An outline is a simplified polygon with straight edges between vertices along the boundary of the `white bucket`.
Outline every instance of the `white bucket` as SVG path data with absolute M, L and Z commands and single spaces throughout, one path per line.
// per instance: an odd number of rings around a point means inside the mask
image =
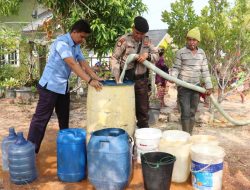
M 190 139 L 190 142 L 193 144 L 197 144 L 204 143 L 214 145 L 219 145 L 219 142 L 215 136 L 209 135 L 192 135 Z
M 160 129 L 152 128 L 140 128 L 142 129 L 137 129 L 135 132 L 136 151 L 137 157 L 137 162 L 141 164 L 141 160 L 140 155 L 142 153 L 158 151 L 159 142 L 162 135 L 162 133 Z
M 221 190 L 222 188 L 223 165 L 224 155 L 225 157 L 225 152 L 223 148 L 219 146 L 215 145 L 207 144 L 196 144 L 191 146 L 191 158 L 192 162 L 191 166 L 192 178 L 192 184 L 194 189 L 197 190 Z
M 188 178 L 190 173 L 190 161 L 191 163 L 190 154 L 190 148 L 191 144 L 188 141 L 190 137 L 190 134 L 186 132 L 178 130 L 166 130 L 168 131 L 164 131 L 161 139 L 159 145 L 159 150 L 163 152 L 169 153 L 175 156 L 176 158 L 176 162 L 175 160 L 172 176 L 172 181 L 177 183 L 181 183 L 185 182 Z
M 162 135 L 162 138 L 166 140 L 171 143 L 171 142 L 183 144 L 181 143 L 187 143 L 190 137 L 190 134 L 184 131 L 178 130 L 166 130 L 168 131 L 164 131 Z

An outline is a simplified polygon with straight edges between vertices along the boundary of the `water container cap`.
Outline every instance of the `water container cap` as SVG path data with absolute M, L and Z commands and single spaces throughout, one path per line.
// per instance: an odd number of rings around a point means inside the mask
M 27 143 L 28 143 L 28 140 L 27 142 L 23 136 L 23 132 L 18 132 L 17 135 L 17 139 L 15 143 L 15 144 L 19 145 L 23 145 Z
M 57 143 L 70 143 L 74 142 L 74 144 L 78 143 L 82 144 L 84 140 L 85 143 L 86 135 L 86 131 L 84 129 L 78 128 L 67 128 L 69 129 L 64 129 L 59 131 L 58 134 L 57 139 Z
M 14 128 L 12 127 L 10 127 L 9 130 L 9 134 L 8 138 L 11 139 L 9 138 L 13 139 L 11 138 L 16 138 L 17 136 Z

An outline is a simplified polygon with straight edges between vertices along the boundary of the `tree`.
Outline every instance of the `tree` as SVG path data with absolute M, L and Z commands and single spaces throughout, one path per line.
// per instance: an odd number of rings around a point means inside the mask
M 19 6 L 22 1 L 23 0 L 7 0 L 9 1 L 4 0 L 0 0 L 0 16 L 7 16 L 13 14 L 17 14 L 19 9 Z
M 188 31 L 192 28 L 196 27 L 198 24 L 198 16 L 195 14 L 193 6 L 193 1 L 191 0 L 179 0 L 171 4 L 171 11 L 166 11 L 166 10 L 162 12 L 162 21 L 167 23 L 168 25 L 168 34 L 173 38 L 173 42 L 166 47 L 165 51 L 166 59 L 168 67 L 172 66 L 172 64 L 174 60 L 175 53 L 177 50 L 185 45 L 185 37 Z
M 235 41 L 235 42 L 237 61 L 240 62 L 245 65 L 249 64 L 250 67 L 250 61 L 249 63 L 250 57 L 249 55 L 250 51 L 250 45 L 249 47 L 250 39 L 250 1 L 248 0 L 236 0 L 236 2 L 235 7 L 231 10 L 230 15 L 233 24 L 232 25 L 232 33 L 233 39 L 231 40 Z
M 0 29 L 0 55 L 2 55 L 10 53 L 14 51 L 15 51 L 18 46 L 20 42 L 20 33 L 16 31 L 15 31 L 10 28 L 3 26 L 1 26 Z
M 179 48 L 185 45 L 185 37 L 188 31 L 192 28 L 198 25 L 198 16 L 195 14 L 193 6 L 193 0 L 178 0 L 174 3 L 171 3 L 171 10 L 170 12 L 166 11 L 166 10 L 162 12 L 162 21 L 167 23 L 168 25 L 168 32 L 173 39 L 174 42 Z
M 130 30 L 133 20 L 135 16 L 139 15 L 146 10 L 146 6 L 142 2 L 142 0 L 94 0 L 76 0 L 72 1 L 52 0 L 39 0 L 37 1 L 52 10 L 54 17 L 54 26 L 60 26 L 64 32 L 68 31 L 69 27 L 78 19 L 83 18 L 87 20 L 91 23 L 91 27 L 93 31 L 91 35 L 87 41 L 87 45 L 89 49 L 93 49 L 99 56 L 103 55 L 110 51 L 114 47 L 116 39 L 119 35 L 121 35 Z
M 236 0 L 235 6 L 231 10 L 226 0 L 209 0 L 209 6 L 204 8 L 202 11 L 202 15 L 200 18 L 201 27 L 203 32 L 202 35 L 204 39 L 201 43 L 201 45 L 206 51 L 208 59 L 212 69 L 213 74 L 215 77 L 219 88 L 218 95 L 218 99 L 220 103 L 223 100 L 226 88 L 232 80 L 233 74 L 233 69 L 238 66 L 243 64 L 243 58 L 249 54 L 249 32 L 246 31 L 246 28 L 244 23 L 247 10 L 247 5 L 246 0 Z
M 24 85 L 28 85 L 28 83 L 34 83 L 38 76 L 37 75 L 35 71 L 34 61 L 33 60 L 34 58 L 32 50 L 33 50 L 32 45 L 33 45 L 31 42 L 27 43 L 27 39 L 21 36 L 20 32 L 7 27 L 1 26 L 0 29 L 0 56 L 8 56 L 13 53 L 15 53 L 18 48 L 19 50 L 19 57 L 20 67 L 14 67 L 10 64 L 10 60 L 7 62 L 2 62 L 0 66 L 0 81 L 4 81 L 4 83 L 13 82 L 11 78 L 10 82 L 9 80 L 11 77 L 20 82 L 17 84 Z M 27 50 L 29 50 L 29 54 L 28 55 Z
M 224 91 L 230 79 L 229 73 L 232 69 L 233 64 L 233 60 L 229 60 L 229 56 L 228 53 L 231 53 L 232 48 L 232 44 L 230 39 L 231 35 L 230 29 L 231 25 L 230 19 L 228 18 L 229 6 L 228 2 L 225 0 L 209 0 L 209 5 L 202 9 L 201 16 L 199 19 L 201 31 L 202 40 L 200 44 L 205 51 L 207 56 L 208 62 L 210 65 L 211 71 L 216 80 L 216 84 L 218 84 L 218 100 L 221 101 L 224 94 Z
M 169 26 L 169 33 L 174 39 L 173 43 L 177 44 L 179 47 L 185 43 L 185 37 L 188 30 L 195 26 L 200 26 L 201 38 L 200 46 L 205 50 L 212 73 L 222 93 L 219 94 L 219 100 L 223 100 L 224 92 L 232 78 L 233 70 L 234 66 L 246 63 L 250 56 L 249 45 L 250 41 L 249 25 L 250 21 L 248 0 L 236 0 L 235 7 L 231 8 L 226 0 L 209 0 L 209 5 L 203 8 L 200 17 L 194 14 L 192 4 L 192 0 L 181 0 L 171 4 L 171 12 L 164 11 L 162 15 L 162 20 L 166 22 Z

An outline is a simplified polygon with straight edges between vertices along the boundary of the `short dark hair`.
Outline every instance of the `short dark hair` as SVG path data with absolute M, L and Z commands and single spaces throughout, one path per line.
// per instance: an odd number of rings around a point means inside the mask
M 159 56 L 162 56 L 164 53 L 164 49 L 159 49 Z
M 81 19 L 77 21 L 72 25 L 70 32 L 72 33 L 73 31 L 80 32 L 91 33 L 91 29 L 89 23 L 86 21 L 82 19 Z

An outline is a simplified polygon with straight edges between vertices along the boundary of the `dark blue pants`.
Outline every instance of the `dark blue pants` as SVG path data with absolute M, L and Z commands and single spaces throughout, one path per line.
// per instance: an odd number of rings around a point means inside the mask
M 38 153 L 40 148 L 41 143 L 43 139 L 47 125 L 50 119 L 54 109 L 54 107 L 58 118 L 59 126 L 60 129 L 65 129 L 69 127 L 69 114 L 70 98 L 70 94 L 68 93 L 64 95 L 55 93 L 48 90 L 38 85 L 37 90 L 38 88 L 39 98 L 35 113 L 32 118 L 32 119 L 29 130 L 28 136 L 28 140 L 34 143 L 35 145 L 35 152 Z
M 181 111 L 181 119 L 182 127 L 183 131 L 190 132 L 188 133 L 192 134 L 193 127 L 195 123 L 195 116 L 198 106 L 200 98 L 199 96 L 199 92 L 186 88 L 182 87 L 178 87 L 178 100 L 180 105 Z

